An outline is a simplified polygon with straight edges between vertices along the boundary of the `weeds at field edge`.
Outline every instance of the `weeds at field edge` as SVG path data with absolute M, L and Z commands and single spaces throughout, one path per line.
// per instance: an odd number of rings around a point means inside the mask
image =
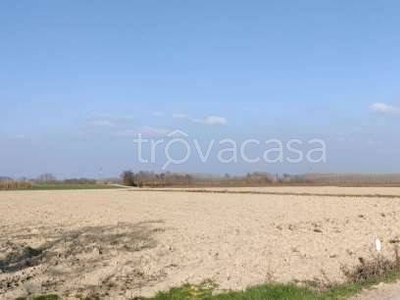
M 400 260 L 397 247 L 395 247 L 395 260 L 389 260 L 379 255 L 368 261 L 359 258 L 360 264 L 353 268 L 349 269 L 342 269 L 348 281 L 343 284 L 332 284 L 329 286 L 319 287 L 314 284 L 290 284 L 268 283 L 261 285 L 248 288 L 242 291 L 230 291 L 216 292 L 217 285 L 212 281 L 208 280 L 198 285 L 186 284 L 180 287 L 173 288 L 168 291 L 162 291 L 152 298 L 136 297 L 131 300 L 239 300 L 269 300 L 329 300 L 346 299 L 359 293 L 364 289 L 383 282 L 388 283 L 396 281 L 400 278 Z M 27 298 L 20 298 L 17 300 L 55 300 L 62 299 L 55 295 L 44 295 L 42 296 Z M 78 298 L 84 300 L 97 300 L 100 298 L 94 297 Z

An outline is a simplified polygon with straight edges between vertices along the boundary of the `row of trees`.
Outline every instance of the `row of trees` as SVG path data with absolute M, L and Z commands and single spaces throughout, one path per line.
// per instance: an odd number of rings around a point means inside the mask
M 40 175 L 35 179 L 31 181 L 38 183 L 48 183 L 53 184 L 51 183 L 70 184 L 94 184 L 98 181 L 94 179 L 84 178 L 71 178 L 62 180 L 58 180 L 53 174 L 49 173 L 45 173 Z
M 3 179 L 1 180 L 0 181 L 0 190 L 8 190 L 23 189 L 27 189 L 32 187 L 32 183 L 28 181 L 21 181 L 7 180 Z
M 122 173 L 121 178 L 124 185 L 129 186 L 134 186 L 143 187 L 141 186 L 154 187 L 181 186 L 262 186 L 282 183 L 291 184 L 299 184 L 308 183 L 307 179 L 302 176 L 284 174 L 283 176 L 275 175 L 269 173 L 259 172 L 249 173 L 244 176 L 232 176 L 226 173 L 224 177 L 218 176 L 197 175 L 182 173 L 172 173 L 170 172 L 160 173 L 141 171 L 137 173 L 127 170 Z
M 282 183 L 283 184 L 311 184 L 314 182 L 303 175 L 293 175 L 285 174 L 281 176 L 263 172 L 257 172 L 249 173 L 243 176 L 233 176 L 225 173 L 225 176 L 205 175 L 199 175 L 183 173 L 174 173 L 170 172 L 160 173 L 142 171 L 135 173 L 128 170 L 122 173 L 121 178 L 122 183 L 127 186 L 150 187 L 187 186 L 263 186 Z M 53 174 L 45 173 L 32 180 L 24 179 L 18 180 L 18 182 L 23 182 L 22 186 L 25 186 L 28 181 L 31 184 L 96 184 L 98 180 L 85 178 L 75 178 L 62 180 L 58 180 Z M 3 185 L 8 187 L 17 183 L 9 177 L 0 177 L 0 181 L 8 183 Z M 110 181 L 118 184 L 118 179 Z
M 189 185 L 193 184 L 194 176 L 187 174 L 169 173 L 171 172 L 162 173 L 158 174 L 158 173 L 142 171 L 135 173 L 129 170 L 123 172 L 121 176 L 123 184 L 129 186 L 136 186 L 140 187 L 144 186 L 159 187 L 166 186 Z
M 17 179 L 19 180 L 14 180 L 13 178 L 2 176 L 0 176 L 0 182 L 29 182 L 37 184 L 59 184 L 57 183 L 63 184 L 61 183 L 68 184 L 94 184 L 98 181 L 96 179 L 84 178 L 72 178 L 61 180 L 57 179 L 53 174 L 49 173 L 44 173 L 33 179 L 23 178 Z

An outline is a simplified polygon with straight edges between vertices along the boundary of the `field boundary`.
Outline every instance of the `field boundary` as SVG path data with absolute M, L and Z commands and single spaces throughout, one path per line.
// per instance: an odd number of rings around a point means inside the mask
M 358 198 L 379 198 L 400 199 L 400 195 L 386 194 L 343 194 L 321 193 L 311 193 L 303 192 L 305 193 L 287 192 L 259 191 L 241 191 L 219 190 L 197 189 L 160 189 L 138 188 L 136 189 L 129 189 L 129 191 L 136 192 L 159 192 L 182 193 L 198 193 L 221 194 L 237 194 L 260 195 L 271 195 L 294 196 L 308 196 L 331 197 L 335 197 Z

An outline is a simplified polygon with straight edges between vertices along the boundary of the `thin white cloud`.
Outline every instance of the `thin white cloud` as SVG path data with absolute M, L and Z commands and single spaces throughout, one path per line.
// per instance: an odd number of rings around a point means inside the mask
M 163 137 L 168 135 L 171 131 L 170 129 L 162 128 L 158 128 L 147 126 L 146 126 L 136 129 L 127 129 L 119 131 L 115 134 L 116 136 L 123 137 L 136 137 L 140 134 L 144 137 Z
M 88 116 L 89 119 L 102 119 L 115 120 L 119 121 L 120 120 L 134 120 L 134 117 L 127 115 L 118 115 L 105 112 L 97 112 L 95 111 L 88 114 Z
M 154 111 L 153 110 L 152 115 L 156 117 L 160 117 L 165 115 L 165 113 L 161 111 Z
M 115 125 L 114 123 L 108 120 L 94 120 L 90 122 L 90 125 L 97 127 L 114 127 Z
M 189 115 L 180 113 L 175 113 L 171 116 L 175 119 L 186 119 L 190 120 L 191 119 Z
M 227 123 L 227 122 L 226 118 L 218 116 L 208 116 L 203 120 L 204 124 L 211 125 L 226 125 Z
M 193 118 L 186 114 L 176 113 L 171 116 L 175 119 L 182 119 L 187 120 L 191 122 L 196 123 L 208 125 L 225 125 L 228 123 L 226 119 L 226 118 L 219 116 L 212 115 L 201 118 L 203 119 Z
M 131 127 L 134 123 L 134 118 L 130 116 L 110 115 L 112 114 L 102 113 L 91 113 L 87 118 L 85 124 L 87 128 L 99 128 L 103 129 L 108 128 L 126 128 Z
M 400 108 L 395 106 L 384 103 L 378 102 L 375 103 L 370 106 L 370 108 L 371 110 L 376 112 L 388 114 L 400 114 Z
M 162 128 L 158 128 L 147 126 L 145 126 L 141 128 L 140 127 L 139 132 L 145 136 L 152 137 L 159 137 L 168 135 L 171 131 L 170 129 Z

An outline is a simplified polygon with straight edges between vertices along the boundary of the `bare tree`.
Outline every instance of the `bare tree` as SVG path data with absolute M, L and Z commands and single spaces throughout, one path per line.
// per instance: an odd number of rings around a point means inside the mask
M 131 171 L 127 170 L 128 171 L 124 171 L 121 175 L 122 180 L 124 185 L 129 186 L 136 186 L 135 174 Z

